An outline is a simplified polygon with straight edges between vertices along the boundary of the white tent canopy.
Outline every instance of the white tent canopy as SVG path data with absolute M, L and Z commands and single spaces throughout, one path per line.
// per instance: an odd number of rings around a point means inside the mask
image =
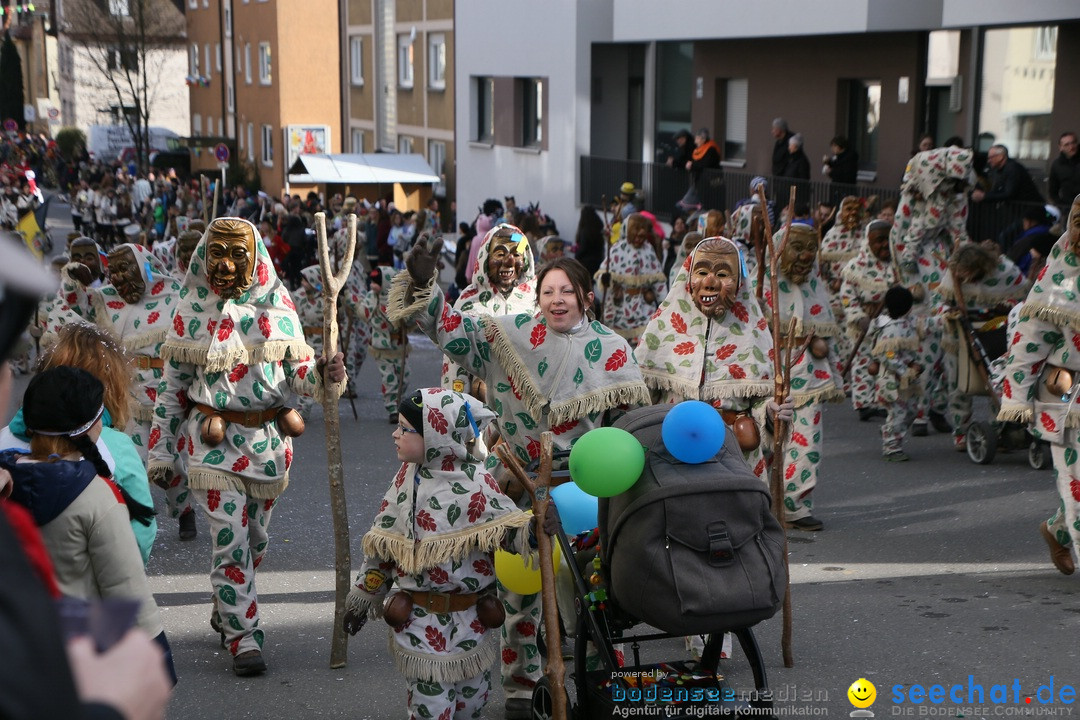
M 371 153 L 367 154 L 301 154 L 289 169 L 289 182 L 296 184 L 415 184 L 438 183 L 441 179 L 420 154 Z

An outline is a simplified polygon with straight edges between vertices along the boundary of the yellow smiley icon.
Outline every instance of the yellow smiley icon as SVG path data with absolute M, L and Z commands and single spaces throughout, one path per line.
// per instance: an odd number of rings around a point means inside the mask
M 876 698 L 876 688 L 872 683 L 864 678 L 860 678 L 848 688 L 847 696 L 849 700 L 854 707 L 862 709 L 867 708 L 873 704 Z

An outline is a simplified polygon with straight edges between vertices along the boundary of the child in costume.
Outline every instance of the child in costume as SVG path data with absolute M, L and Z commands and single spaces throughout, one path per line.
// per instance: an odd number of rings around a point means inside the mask
M 372 527 L 363 538 L 365 561 L 347 601 L 344 629 L 354 635 L 369 618 L 383 618 L 391 627 L 390 648 L 396 667 L 407 678 L 409 718 L 479 718 L 491 690 L 491 668 L 499 649 L 495 634 L 487 631 L 502 625 L 506 614 L 495 592 L 494 553 L 499 548 L 527 555 L 530 516 L 516 507 L 468 448 L 495 415 L 472 396 L 439 388 L 417 390 L 399 404 L 399 425 L 393 435 L 399 458 L 403 463 L 380 506 Z
M 306 342 L 314 351 L 317 356 L 321 356 L 323 348 L 323 303 L 321 271 L 319 265 L 312 265 L 301 270 L 301 287 L 292 293 Z M 309 396 L 300 396 L 299 409 L 305 420 L 309 417 L 313 402 Z
M 887 417 L 881 429 L 883 459 L 892 462 L 901 462 L 911 459 L 902 451 L 903 440 L 917 413 L 917 396 L 920 390 L 918 383 L 923 369 L 918 360 L 920 339 L 915 319 L 912 314 L 913 296 L 907 288 L 896 284 L 886 292 L 883 299 L 884 310 L 874 321 L 873 336 L 863 341 L 872 343 L 868 373 L 876 372 L 875 392 L 879 403 L 887 409 Z

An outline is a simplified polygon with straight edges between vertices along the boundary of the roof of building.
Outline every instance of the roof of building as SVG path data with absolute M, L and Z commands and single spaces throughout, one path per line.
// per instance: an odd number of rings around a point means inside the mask
M 368 154 L 306 154 L 299 156 L 288 171 L 290 182 L 298 184 L 312 183 L 351 184 L 438 183 L 442 179 L 428 164 L 421 154 L 372 153 Z

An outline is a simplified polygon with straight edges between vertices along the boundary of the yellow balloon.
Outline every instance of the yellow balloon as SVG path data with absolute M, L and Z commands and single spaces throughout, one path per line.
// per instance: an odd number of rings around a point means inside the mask
M 495 552 L 495 572 L 498 579 L 509 591 L 522 595 L 530 595 L 540 592 L 542 583 L 539 565 L 528 567 L 523 556 L 500 549 Z M 557 571 L 561 558 L 561 549 L 558 543 L 553 538 L 552 545 L 553 566 Z

